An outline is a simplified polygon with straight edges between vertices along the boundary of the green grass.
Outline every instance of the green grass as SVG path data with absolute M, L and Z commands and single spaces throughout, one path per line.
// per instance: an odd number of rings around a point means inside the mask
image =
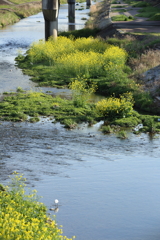
M 68 100 L 57 97 L 55 98 L 50 95 L 37 92 L 29 92 L 25 93 L 16 93 L 14 94 L 10 93 L 10 95 L 7 94 L 2 102 L 0 102 L 0 119 L 3 121 L 26 121 L 30 115 L 29 121 L 33 123 L 39 121 L 41 116 L 47 116 L 55 119 L 63 124 L 69 125 L 69 121 L 73 123 L 76 123 L 84 121 L 87 122 L 92 122 L 92 120 L 96 119 L 96 114 L 94 110 L 93 104 L 86 102 L 82 107 L 74 104 L 74 100 Z
M 95 37 L 99 30 L 97 29 L 93 29 L 86 28 L 78 30 L 61 32 L 60 31 L 59 36 L 64 36 L 69 37 L 71 36 L 76 39 L 77 38 L 86 37 L 86 38 L 91 36 L 94 37 Z
M 0 9 L 5 8 L 12 8 L 14 6 L 10 5 L 0 5 Z
M 109 96 L 114 93 L 117 97 L 121 94 L 128 91 L 133 93 L 136 100 L 136 106 L 143 106 L 143 110 L 150 111 L 155 109 L 151 108 L 152 100 L 151 96 L 145 94 L 141 89 L 132 78 L 127 77 L 133 72 L 126 64 L 121 69 L 114 66 L 114 68 L 107 68 L 107 73 L 104 67 L 100 67 L 98 62 L 96 65 L 96 70 L 98 66 L 98 72 L 90 71 L 92 69 L 90 65 L 89 66 L 85 64 L 85 68 L 80 72 L 80 76 L 85 75 L 89 83 L 96 83 L 98 87 L 96 92 L 105 96 Z M 32 76 L 32 80 L 36 82 L 41 86 L 49 86 L 61 88 L 66 88 L 70 82 L 79 74 L 77 70 L 73 73 L 73 66 L 76 67 L 84 61 L 78 61 L 76 65 L 72 63 L 69 63 L 70 57 L 66 59 L 69 59 L 64 63 L 68 64 L 66 68 L 62 63 L 60 65 L 56 64 L 56 60 L 51 60 L 52 53 L 48 59 L 48 61 L 46 57 L 50 51 L 45 49 L 53 49 L 49 46 L 41 45 L 40 50 L 38 47 L 35 53 L 35 61 L 28 56 L 18 56 L 17 59 L 18 66 L 23 69 L 24 73 Z M 104 49 L 106 43 L 122 48 L 126 50 L 128 54 L 128 62 L 130 58 L 136 58 L 140 56 L 148 47 L 148 46 L 152 46 L 160 41 L 158 37 L 151 38 L 148 36 L 142 41 L 135 40 L 133 37 L 121 39 L 115 38 L 110 38 L 105 41 L 104 40 L 100 43 L 96 42 L 96 46 L 97 52 L 94 58 L 95 60 L 98 52 L 102 51 L 101 47 L 103 46 Z M 85 48 L 81 45 L 82 52 L 86 51 L 86 49 L 94 43 L 88 45 L 86 44 L 88 40 L 83 38 L 78 40 L 80 44 L 81 40 L 84 44 Z M 69 40 L 64 39 L 65 45 L 66 43 L 68 48 L 64 47 L 64 50 L 68 49 L 72 50 Z M 60 52 L 61 59 L 63 56 L 67 57 L 67 52 Z M 58 51 L 56 54 L 54 52 L 53 56 L 58 56 Z M 86 53 L 85 56 L 86 57 L 92 54 Z M 76 39 L 78 36 L 78 31 L 76 31 Z M 83 34 L 83 31 L 80 31 L 80 34 Z M 77 56 L 80 57 L 80 51 Z M 34 64 L 30 64 L 33 60 Z M 75 38 L 72 35 L 71 39 Z M 60 48 L 57 48 L 59 52 Z M 73 57 L 76 57 L 75 53 Z M 84 56 L 82 60 L 85 60 Z M 118 54 L 117 50 L 115 53 Z M 49 42 L 46 44 L 50 44 Z M 95 44 L 94 49 L 95 51 Z
M 1 14 L 0 17 L 0 27 L 3 27 L 9 24 L 12 24 L 19 21 L 20 19 L 20 18 L 16 13 L 7 11 L 6 12 L 5 14 Z
M 116 6 L 112 5 L 111 8 L 124 8 L 125 6 L 126 5 L 121 6 L 123 5 L 119 6 L 118 5 Z
M 156 13 L 151 17 L 148 19 L 151 21 L 160 21 L 160 13 Z
M 77 123 L 87 122 L 91 124 L 101 120 L 107 120 L 108 124 L 118 126 L 113 129 L 113 132 L 121 131 L 124 127 L 127 128 L 134 127 L 141 123 L 145 126 L 139 131 L 143 132 L 152 131 L 154 126 L 154 132 L 160 132 L 160 123 L 158 122 L 159 116 L 140 115 L 138 112 L 134 111 L 130 108 L 130 103 L 126 101 L 126 108 L 123 112 L 128 111 L 125 113 L 131 116 L 122 117 L 121 113 L 117 114 L 117 106 L 115 100 L 117 99 L 112 97 L 114 105 L 110 104 L 111 98 L 109 100 L 107 107 L 110 115 L 105 115 L 97 109 L 98 106 L 102 106 L 103 101 L 99 101 L 99 103 L 92 103 L 86 99 L 82 106 L 81 101 L 80 104 L 75 103 L 75 98 L 69 100 L 58 97 L 53 97 L 50 95 L 38 92 L 27 92 L 23 93 L 11 93 L 4 96 L 4 100 L 0 102 L 0 120 L 5 121 L 29 121 L 32 123 L 39 121 L 41 116 L 46 116 L 59 122 L 65 125 L 63 126 L 71 129 L 76 127 Z M 109 127 L 106 127 L 102 130 L 104 133 L 112 131 Z M 31 118 L 28 120 L 28 114 Z
M 113 21 L 131 21 L 135 19 L 131 16 L 129 16 L 129 17 L 122 14 L 120 15 L 118 15 L 111 17 L 112 22 Z
M 150 7 L 146 7 L 139 10 L 140 13 L 136 15 L 136 16 L 148 18 L 148 20 L 159 21 L 160 17 L 160 10 L 157 8 L 149 6 Z
M 31 0 L 11 0 L 9 1 L 15 4 L 21 4 L 25 3 L 32 2 Z M 41 0 L 34 0 L 34 2 L 39 2 Z
M 111 11 L 113 12 L 126 12 L 128 10 L 122 9 L 118 9 L 116 10 Z
M 130 35 L 144 35 L 152 37 L 156 36 L 154 37 L 160 37 L 160 33 L 154 33 L 156 32 L 151 33 L 141 32 L 142 33 L 136 32 L 132 32 L 134 33 L 130 33 Z M 160 39 L 156 39 L 159 40 L 160 42 Z
M 130 4 L 134 7 L 147 7 L 152 6 L 148 3 L 143 1 L 140 1 Z
M 0 27 L 3 27 L 7 25 L 16 23 L 17 22 L 21 19 L 37 13 L 41 11 L 41 6 L 40 4 L 36 6 L 31 4 L 32 5 L 25 7 L 24 5 L 23 7 L 17 6 L 16 5 L 12 6 L 8 5 L 8 9 L 11 9 L 11 11 L 5 10 L 1 10 L 0 8 Z

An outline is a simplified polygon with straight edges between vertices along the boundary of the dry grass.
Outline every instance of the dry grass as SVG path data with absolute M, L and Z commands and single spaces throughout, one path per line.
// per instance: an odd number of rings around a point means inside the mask
M 129 63 L 134 71 L 133 75 L 131 75 L 135 78 L 139 79 L 141 78 L 141 74 L 146 71 L 159 65 L 160 65 L 160 50 L 149 50 L 144 53 L 138 58 L 131 58 L 129 62 Z
M 86 27 L 89 28 L 93 29 L 94 28 L 98 28 L 101 21 L 105 18 L 109 16 L 109 12 L 110 0 L 106 0 L 106 1 L 99 2 L 91 6 L 90 11 L 90 15 L 89 13 L 90 17 L 89 19 L 86 23 Z

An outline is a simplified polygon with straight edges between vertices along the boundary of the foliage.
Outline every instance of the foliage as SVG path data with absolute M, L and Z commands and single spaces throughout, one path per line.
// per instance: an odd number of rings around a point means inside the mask
M 140 122 L 141 124 L 141 121 L 138 117 L 134 116 L 130 116 L 132 117 L 128 117 L 114 120 L 113 123 L 113 124 L 118 125 L 122 127 L 132 127 L 137 126 Z
M 29 0 L 11 0 L 9 1 L 15 4 L 19 4 L 32 2 Z M 38 1 L 40 0 L 35 0 L 35 2 Z
M 12 24 L 20 20 L 20 19 L 14 12 L 10 12 L 7 10 L 6 9 L 5 14 L 0 14 L 0 27 L 3 27 L 9 24 Z
M 78 77 L 71 82 L 69 86 L 69 87 L 72 91 L 72 95 L 73 101 L 75 107 L 84 107 L 86 105 L 87 101 L 89 101 L 91 94 L 95 92 L 96 90 L 96 85 L 93 83 L 91 83 L 91 87 L 88 83 L 88 79 L 84 76 L 82 77 Z
M 149 21 L 159 21 L 160 19 L 160 17 L 159 8 L 153 7 L 148 5 L 145 5 L 147 6 L 139 10 L 140 13 L 136 15 L 136 16 L 148 18 Z
M 127 134 L 125 130 L 124 130 L 122 130 L 118 132 L 117 137 L 123 139 L 129 138 L 127 136 Z
M 79 38 L 71 36 L 68 38 L 60 36 L 56 42 L 51 38 L 46 42 L 40 41 L 33 44 L 25 56 L 20 54 L 16 59 L 19 67 L 21 67 L 25 73 L 32 76 L 32 80 L 38 82 L 40 86 L 50 86 L 62 88 L 65 88 L 78 76 L 83 79 L 84 74 L 88 84 L 91 86 L 91 83 L 97 85 L 97 92 L 107 97 L 115 93 L 115 97 L 118 97 L 125 92 L 133 92 L 136 107 L 141 107 L 148 111 L 152 110 L 151 106 L 153 101 L 150 95 L 142 90 L 140 85 L 136 83 L 131 69 L 126 64 L 126 60 L 132 68 L 131 62 L 142 54 L 148 46 L 152 46 L 159 41 L 159 37 L 153 37 L 147 36 L 140 41 L 133 36 L 127 35 L 123 38 L 110 38 L 106 40 L 90 38 Z M 132 78 L 127 76 L 132 74 Z M 84 104 L 79 102 L 79 106 Z
M 112 10 L 112 12 L 120 12 L 118 13 L 122 12 L 126 12 L 128 10 L 124 9 L 115 9 L 117 10 Z
M 113 131 L 113 130 L 110 125 L 106 126 L 102 126 L 100 130 L 103 132 L 101 133 L 107 134 L 108 133 L 112 133 Z
M 37 2 L 37 4 L 31 4 L 26 6 L 12 5 L 14 6 L 7 5 L 10 7 L 6 7 L 10 9 L 10 11 L 7 9 L 0 10 L 0 27 L 4 27 L 4 26 L 18 22 L 21 19 L 37 13 L 41 11 L 41 6 L 40 2 L 36 0 Z M 16 4 L 19 4 L 23 2 L 29 2 L 31 1 L 25 0 L 18 0 L 14 2 L 14 0 L 12 1 Z
M 53 220 L 47 216 L 47 209 L 43 203 L 38 202 L 36 192 L 36 190 L 31 191 L 30 193 L 26 193 L 25 188 L 25 178 L 21 175 L 15 172 L 14 173 L 14 177 L 11 178 L 11 183 L 6 187 L 6 191 L 0 191 L 0 209 L 1 213 L 0 222 L 0 239 L 30 240 L 34 239 L 35 240 L 44 240 L 49 239 L 53 240 L 68 239 L 67 237 L 62 235 L 62 229 L 59 228 L 55 220 Z
M 94 105 L 90 103 L 86 103 L 84 107 L 79 107 L 74 105 L 74 101 L 72 100 L 63 99 L 57 96 L 55 98 L 50 95 L 39 92 L 32 92 L 31 91 L 24 93 L 18 93 L 12 94 L 5 96 L 3 101 L 0 104 L 0 120 L 11 121 L 25 121 L 36 122 L 40 120 L 40 116 L 51 116 L 61 123 L 65 124 L 64 120 L 67 121 L 67 119 L 72 119 L 72 122 L 77 122 L 88 121 L 88 119 L 96 119 L 96 115 L 94 111 Z M 31 118 L 27 119 L 29 115 Z
M 121 14 L 119 15 L 113 16 L 111 17 L 112 21 L 130 21 L 134 19 L 132 16 L 129 16 L 129 17 L 125 15 Z
M 105 118 L 110 119 L 120 118 L 127 117 L 131 115 L 132 115 L 133 109 L 133 98 L 131 93 L 128 93 L 121 95 L 120 98 L 110 97 L 108 99 L 104 99 L 96 103 L 96 109 L 99 114 Z
M 144 1 L 140 1 L 133 3 L 132 6 L 135 7 L 145 7 L 150 6 L 150 4 Z
M 160 13 L 155 13 L 152 17 L 151 16 L 149 20 L 152 21 L 160 21 Z
M 27 73 L 31 75 L 36 75 L 35 80 L 40 82 L 40 84 L 47 84 L 51 86 L 60 85 L 63 79 L 62 85 L 68 84 L 73 77 L 81 76 L 85 75 L 89 78 L 101 76 L 108 74 L 108 68 L 111 66 L 116 65 L 118 69 L 123 69 L 127 58 L 127 55 L 125 51 L 116 46 L 112 46 L 108 44 L 104 41 L 99 39 L 87 38 L 71 39 L 60 36 L 55 42 L 52 38 L 46 42 L 41 41 L 33 44 L 27 53 L 26 57 L 22 58 L 22 56 L 17 57 L 17 61 L 20 67 L 30 69 Z
M 91 37 L 95 37 L 99 30 L 95 28 L 96 29 L 85 28 L 83 29 L 77 30 L 64 32 L 60 32 L 59 35 L 59 36 L 63 36 L 68 37 L 74 39 L 83 37 L 87 38 L 93 36 Z
M 152 106 L 153 102 L 153 100 L 150 93 L 148 92 L 140 91 L 138 91 L 134 93 L 134 98 L 136 99 L 135 104 L 135 106 L 141 110 L 147 111 L 151 111 Z

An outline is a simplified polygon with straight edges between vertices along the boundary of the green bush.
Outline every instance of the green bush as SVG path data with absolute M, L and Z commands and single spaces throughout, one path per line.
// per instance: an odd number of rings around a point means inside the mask
M 124 118 L 129 116 L 132 115 L 133 109 L 133 100 L 132 95 L 131 93 L 128 93 L 121 95 L 120 98 L 111 97 L 107 99 L 103 99 L 97 102 L 96 105 L 96 109 L 99 114 L 106 119 Z
M 110 125 L 106 126 L 102 126 L 100 130 L 103 132 L 101 133 L 107 134 L 108 133 L 112 133 L 113 131 L 113 130 Z

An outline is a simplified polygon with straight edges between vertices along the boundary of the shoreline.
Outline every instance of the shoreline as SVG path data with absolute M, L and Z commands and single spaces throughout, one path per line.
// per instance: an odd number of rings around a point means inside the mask
M 42 8 L 42 4 L 41 1 L 34 2 L 30 2 L 19 4 L 12 4 L 12 3 L 5 0 L 0 0 L 0 5 L 4 5 L 2 3 L 6 3 L 7 4 L 4 4 L 9 6 L 9 8 L 1 8 L 0 11 L 0 28 L 2 28 L 8 25 L 13 24 L 21 20 L 22 19 L 30 16 L 40 12 Z

